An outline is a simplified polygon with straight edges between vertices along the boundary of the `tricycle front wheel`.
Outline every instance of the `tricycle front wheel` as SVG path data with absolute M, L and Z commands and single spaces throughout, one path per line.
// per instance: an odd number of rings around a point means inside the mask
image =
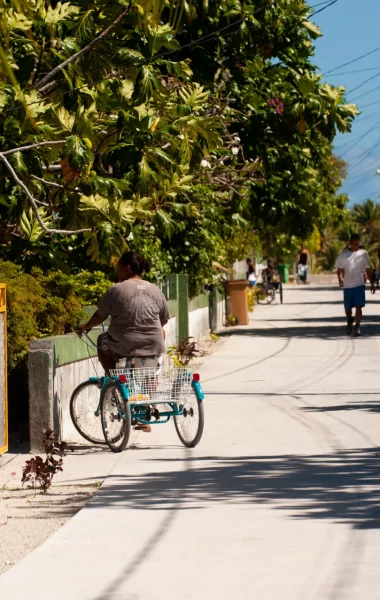
M 188 448 L 195 447 L 201 439 L 204 427 L 204 411 L 203 402 L 196 397 L 194 390 L 193 390 L 183 405 L 183 414 L 180 416 L 174 416 L 174 420 L 175 426 L 178 436 L 183 444 Z
M 122 452 L 127 446 L 131 431 L 131 418 L 130 407 L 128 403 L 124 398 L 119 383 L 112 382 L 103 388 L 101 399 L 101 419 L 104 436 L 106 442 L 112 452 Z
M 72 421 L 79 434 L 88 441 L 95 444 L 105 444 L 105 441 L 101 425 L 99 399 L 100 397 L 100 382 L 88 380 L 80 384 L 74 391 L 71 397 L 70 404 L 70 413 Z

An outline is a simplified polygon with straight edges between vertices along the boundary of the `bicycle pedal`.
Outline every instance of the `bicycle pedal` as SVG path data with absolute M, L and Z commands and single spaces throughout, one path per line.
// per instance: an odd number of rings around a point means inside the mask
M 158 409 L 156 408 L 154 409 L 153 410 L 153 414 L 155 418 L 155 419 L 157 422 L 160 418 L 160 414 Z

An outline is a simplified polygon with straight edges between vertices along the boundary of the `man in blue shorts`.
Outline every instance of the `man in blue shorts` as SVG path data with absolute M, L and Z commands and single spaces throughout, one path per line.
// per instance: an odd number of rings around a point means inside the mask
M 350 241 L 350 246 L 341 253 L 338 258 L 335 265 L 338 270 L 338 276 L 339 284 L 344 290 L 344 303 L 347 320 L 347 335 L 351 335 L 353 325 L 355 320 L 355 335 L 360 337 L 360 326 L 362 314 L 362 309 L 365 305 L 365 285 L 364 274 L 367 273 L 367 277 L 371 284 L 371 292 L 375 293 L 374 282 L 374 275 L 370 266 L 368 253 L 364 249 L 360 248 L 360 236 L 357 234 L 352 234 Z M 355 319 L 353 318 L 352 312 L 355 307 Z

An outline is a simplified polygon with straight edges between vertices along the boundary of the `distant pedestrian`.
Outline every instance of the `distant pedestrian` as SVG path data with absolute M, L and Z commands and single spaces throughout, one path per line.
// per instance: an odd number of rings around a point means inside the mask
M 257 281 L 257 277 L 255 264 L 251 258 L 247 258 L 246 262 L 247 264 L 246 278 L 248 281 L 250 286 L 255 286 Z
M 357 234 L 352 234 L 350 241 L 350 246 L 341 253 L 336 262 L 337 273 L 340 287 L 344 288 L 344 305 L 347 318 L 347 325 L 346 329 L 347 335 L 351 335 L 353 325 L 355 321 L 355 335 L 360 336 L 360 327 L 362 315 L 362 309 L 365 305 L 365 290 L 364 271 L 371 283 L 371 292 L 375 293 L 373 272 L 370 267 L 369 257 L 367 251 L 360 248 L 360 236 Z M 353 318 L 352 312 L 355 308 L 355 318 Z
M 376 282 L 377 288 L 379 288 L 380 276 L 380 248 L 377 253 L 377 258 L 376 275 Z
M 310 256 L 309 252 L 304 243 L 303 243 L 297 257 L 297 271 L 299 279 L 303 284 L 307 283 L 308 272 L 309 268 Z

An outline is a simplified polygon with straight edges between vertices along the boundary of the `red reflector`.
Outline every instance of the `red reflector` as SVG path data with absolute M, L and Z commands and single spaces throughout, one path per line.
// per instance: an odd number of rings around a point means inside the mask
M 124 374 L 120 374 L 118 378 L 119 378 L 120 383 L 121 383 L 125 384 L 126 382 L 126 375 Z
M 200 380 L 200 375 L 196 373 L 194 374 L 193 375 L 193 381 L 195 382 L 199 382 Z

